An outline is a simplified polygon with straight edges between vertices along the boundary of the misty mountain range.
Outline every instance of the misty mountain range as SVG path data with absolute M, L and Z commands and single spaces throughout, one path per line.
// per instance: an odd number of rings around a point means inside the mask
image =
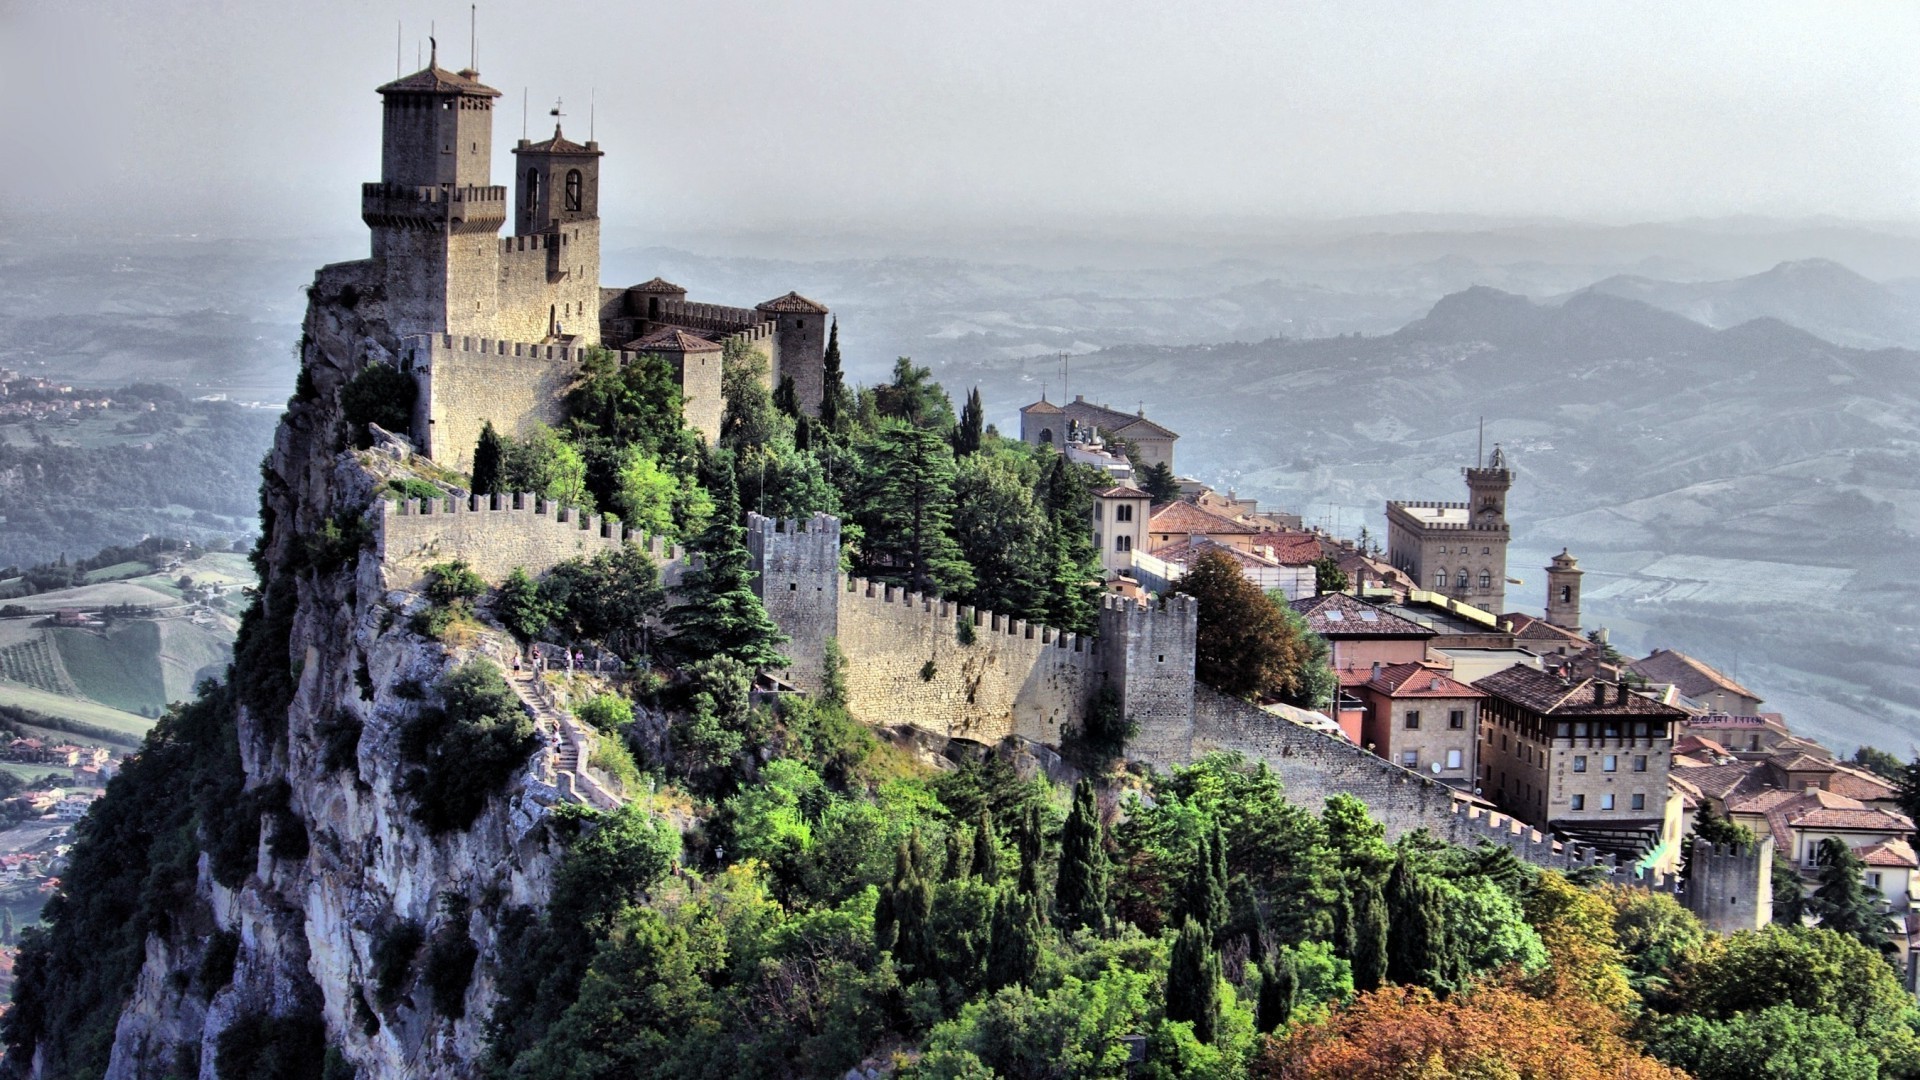
M 912 355 L 956 392 L 978 382 L 994 422 L 1010 429 L 1022 404 L 1063 391 L 1058 353 L 1071 353 L 1064 392 L 1147 412 L 1181 433 L 1180 470 L 1294 510 L 1349 536 L 1366 524 L 1377 535 L 1386 498 L 1457 498 L 1480 418 L 1517 461 L 1513 605 L 1537 607 L 1540 564 L 1567 545 L 1588 569 L 1589 625 L 1607 625 L 1624 648 L 1676 647 L 1732 669 L 1808 730 L 1843 748 L 1860 738 L 1903 752 L 1919 710 L 1909 668 L 1920 651 L 1909 552 L 1920 523 L 1915 346 L 1920 346 L 1920 240 L 1825 226 L 1783 231 L 1515 227 L 1355 232 L 1200 260 L 1053 247 L 1055 262 L 1018 261 L 1019 247 L 924 257 L 851 257 L 820 261 L 609 246 L 604 279 L 640 281 L 657 273 L 690 287 L 693 299 L 750 304 L 793 288 L 830 303 L 841 320 L 850 378 L 881 380 L 897 355 Z M 146 378 L 253 400 L 283 400 L 293 384 L 291 347 L 311 266 L 355 255 L 347 244 L 168 241 L 0 245 L 0 333 L 15 367 L 101 386 Z M 1837 262 L 1799 257 L 1814 250 L 1841 255 L 1871 269 L 1878 282 Z

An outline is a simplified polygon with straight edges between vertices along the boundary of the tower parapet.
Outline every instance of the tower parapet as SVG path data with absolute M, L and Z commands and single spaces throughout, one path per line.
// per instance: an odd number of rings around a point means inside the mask
M 750 512 L 746 532 L 746 544 L 756 575 L 754 587 L 772 619 L 790 638 L 782 648 L 792 662 L 784 677 L 796 687 L 816 693 L 823 687 L 826 640 L 838 634 L 840 592 L 841 529 L 839 519 L 819 513 L 804 521 L 793 519 L 777 520 Z

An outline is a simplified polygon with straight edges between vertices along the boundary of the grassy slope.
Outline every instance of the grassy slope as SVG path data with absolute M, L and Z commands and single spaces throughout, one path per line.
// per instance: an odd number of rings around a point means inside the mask
M 53 694 L 12 683 L 0 682 L 0 703 L 54 716 L 66 718 L 126 733 L 137 738 L 143 737 L 154 724 L 152 720 L 96 702 Z M 53 733 L 55 738 L 83 744 L 84 739 L 63 733 Z
M 167 702 L 185 700 L 193 696 L 193 689 L 203 676 L 221 676 L 232 657 L 232 633 L 223 627 L 202 627 L 187 620 L 173 619 L 150 624 L 158 629 L 158 664 L 164 696 Z
M 162 639 L 158 626 L 152 620 L 118 624 L 105 633 L 66 628 L 53 631 L 65 667 L 84 696 L 114 708 L 132 712 L 164 706 L 168 697 L 158 661 Z

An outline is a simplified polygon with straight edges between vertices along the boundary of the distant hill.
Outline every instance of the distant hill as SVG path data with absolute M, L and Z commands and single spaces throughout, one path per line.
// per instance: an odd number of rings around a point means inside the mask
M 1723 281 L 1678 282 L 1626 275 L 1610 277 L 1572 295 L 1576 297 L 1597 293 L 1637 300 L 1712 327 L 1723 328 L 1758 318 L 1773 318 L 1836 343 L 1865 347 L 1920 346 L 1920 299 L 1907 290 L 1877 283 L 1838 263 L 1820 258 L 1782 262 L 1764 273 Z
M 1384 336 L 1176 347 L 1116 346 L 1074 360 L 1075 388 L 1095 400 L 1146 401 L 1149 415 L 1180 432 L 1179 470 L 1297 510 L 1350 536 L 1364 522 L 1379 536 L 1386 498 L 1459 498 L 1458 468 L 1473 461 L 1476 417 L 1486 417 L 1488 442 L 1503 442 L 1520 472 L 1511 503 L 1517 524 L 1511 604 L 1537 611 L 1544 557 L 1569 545 L 1588 569 L 1589 625 L 1608 624 L 1628 649 L 1666 643 L 1743 665 L 1743 679 L 1809 718 L 1825 709 L 1830 731 L 1862 731 L 1905 750 L 1920 699 L 1901 658 L 1920 654 L 1920 632 L 1910 616 L 1920 596 L 1910 557 L 1920 525 L 1920 351 L 1840 347 L 1773 317 L 1716 330 L 1649 303 L 1601 291 L 1584 291 L 1550 304 L 1480 286 L 1444 297 L 1422 318 Z M 995 366 L 982 391 L 998 400 L 1035 396 L 1014 365 Z

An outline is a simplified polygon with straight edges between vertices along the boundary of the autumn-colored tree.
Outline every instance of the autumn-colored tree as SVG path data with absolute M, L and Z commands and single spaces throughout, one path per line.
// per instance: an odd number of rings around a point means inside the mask
M 1542 874 L 1525 905 L 1527 919 L 1537 932 L 1550 957 L 1549 966 L 1528 981 L 1528 987 L 1540 997 L 1554 999 L 1571 1007 L 1590 1002 L 1596 1017 L 1621 1017 L 1637 999 L 1626 977 L 1625 958 L 1614 929 L 1615 907 L 1599 893 L 1575 886 L 1560 874 L 1550 872 Z
M 1428 989 L 1393 986 L 1363 994 L 1350 1005 L 1317 1022 L 1297 1026 L 1272 1043 L 1248 1071 L 1253 1080 L 1402 1080 L 1409 1078 L 1503 1077 L 1513 1080 L 1684 1080 L 1686 1075 L 1652 1059 L 1614 1030 L 1587 1026 L 1563 1013 L 1559 1002 L 1537 998 L 1512 985 L 1490 984 L 1440 1001 Z
M 1224 551 L 1212 547 L 1191 562 L 1187 573 L 1170 591 L 1193 596 L 1198 603 L 1196 678 L 1224 692 L 1241 697 L 1292 695 L 1299 691 L 1307 649 L 1299 634 L 1266 597 L 1262 590 L 1243 575 L 1237 562 Z

